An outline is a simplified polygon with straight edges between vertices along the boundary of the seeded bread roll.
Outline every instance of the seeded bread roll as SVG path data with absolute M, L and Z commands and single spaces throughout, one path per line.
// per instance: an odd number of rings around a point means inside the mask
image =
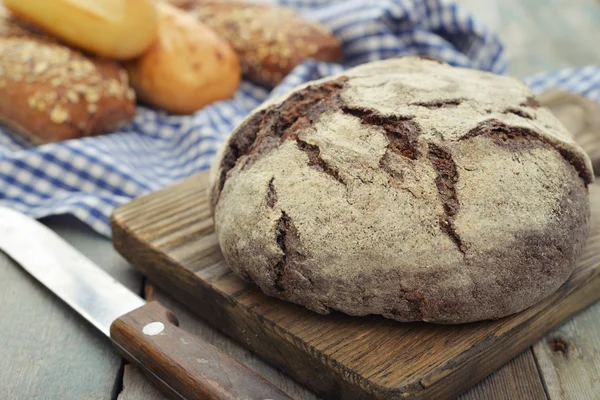
M 158 38 L 149 50 L 140 57 L 124 64 L 137 95 L 140 100 L 173 113 L 190 114 L 213 102 L 231 97 L 235 93 L 241 78 L 240 64 L 236 54 L 228 43 L 184 11 L 165 3 L 159 2 L 157 6 L 159 18 L 159 29 Z
M 239 56 L 244 76 L 253 81 L 269 86 L 275 86 L 295 67 L 305 59 L 310 58 L 325 61 L 337 61 L 341 56 L 340 42 L 325 27 L 302 18 L 291 10 L 283 7 L 261 4 L 252 4 L 240 1 L 196 0 L 169 0 L 173 4 L 187 10 L 222 37 L 229 41 Z
M 93 59 L 56 42 L 52 38 L 32 33 L 20 25 L 0 10 L 0 121 L 27 137 L 33 142 L 38 144 L 107 133 L 129 122 L 135 113 L 135 96 L 133 90 L 129 87 L 127 74 L 123 69 L 111 61 Z
M 454 68 L 435 61 L 409 57 L 365 64 L 339 75 L 306 84 L 281 98 L 266 102 L 239 125 L 215 159 L 211 180 L 215 226 L 222 252 L 230 267 L 245 280 L 256 283 L 266 294 L 300 304 L 320 313 L 338 310 L 351 315 L 378 314 L 401 321 L 427 321 L 439 323 L 459 323 L 498 318 L 523 310 L 554 292 L 569 276 L 585 244 L 589 230 L 588 184 L 594 180 L 590 160 L 560 123 L 546 108 L 541 108 L 528 87 L 516 79 L 471 69 Z

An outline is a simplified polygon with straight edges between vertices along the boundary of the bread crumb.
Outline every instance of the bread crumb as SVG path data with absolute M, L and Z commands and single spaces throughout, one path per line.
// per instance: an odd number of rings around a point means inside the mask
M 94 90 L 90 89 L 87 89 L 85 93 L 85 100 L 89 103 L 95 103 L 99 100 L 100 96 L 98 92 Z
M 121 86 L 118 81 L 114 79 L 110 79 L 107 84 L 107 89 L 109 94 L 114 96 L 117 97 L 122 97 L 123 93 L 122 87 Z
M 76 92 L 72 90 L 68 90 L 66 93 L 66 98 L 71 102 L 77 104 L 79 101 L 79 96 Z
M 58 124 L 63 123 L 69 119 L 69 114 L 67 110 L 63 107 L 59 105 L 55 105 L 50 114 L 50 120 L 53 122 Z
M 88 104 L 87 109 L 87 111 L 91 114 L 93 114 L 97 112 L 98 108 L 96 104 Z
M 127 100 L 131 101 L 135 100 L 135 93 L 133 89 L 129 88 L 128 87 L 126 94 L 126 96 Z
M 33 70 L 33 74 L 35 75 L 39 75 L 47 70 L 49 66 L 48 62 L 37 62 Z

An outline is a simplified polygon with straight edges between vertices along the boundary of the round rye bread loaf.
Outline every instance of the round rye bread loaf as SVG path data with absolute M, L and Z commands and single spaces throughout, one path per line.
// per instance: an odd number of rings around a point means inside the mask
M 438 323 L 458 323 L 499 318 L 525 309 L 552 293 L 570 276 L 589 234 L 588 184 L 594 180 L 590 160 L 555 117 L 539 104 L 528 87 L 516 79 L 475 70 L 458 68 L 429 59 L 406 57 L 364 64 L 338 75 L 309 83 L 260 106 L 236 128 L 216 158 L 211 175 L 211 199 L 218 238 L 225 260 L 240 277 L 259 286 L 266 294 L 290 301 L 324 314 L 334 309 L 351 315 L 379 314 L 400 321 L 426 321 Z

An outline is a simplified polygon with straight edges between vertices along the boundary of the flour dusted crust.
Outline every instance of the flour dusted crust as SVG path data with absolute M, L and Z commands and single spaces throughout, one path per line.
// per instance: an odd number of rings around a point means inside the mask
M 439 323 L 461 323 L 502 317 L 527 308 L 556 290 L 570 275 L 586 241 L 589 230 L 588 184 L 594 179 L 590 161 L 550 111 L 541 107 L 529 89 L 517 79 L 469 69 L 456 68 L 433 60 L 407 57 L 369 63 L 332 77 L 303 85 L 285 96 L 263 104 L 238 126 L 218 155 L 211 173 L 211 196 L 217 233 L 224 257 L 237 274 L 260 287 L 266 294 L 294 302 L 323 314 L 335 309 L 351 315 L 378 314 L 401 321 L 427 321 Z

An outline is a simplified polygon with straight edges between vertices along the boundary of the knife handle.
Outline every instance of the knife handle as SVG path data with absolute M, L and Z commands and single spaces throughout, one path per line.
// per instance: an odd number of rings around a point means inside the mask
M 173 313 L 156 301 L 151 302 L 115 320 L 110 329 L 111 337 L 117 349 L 124 357 L 142 370 L 158 388 L 174 399 L 245 399 L 253 400 L 270 399 L 291 399 L 286 394 L 248 368 L 208 343 L 178 327 L 178 322 Z

